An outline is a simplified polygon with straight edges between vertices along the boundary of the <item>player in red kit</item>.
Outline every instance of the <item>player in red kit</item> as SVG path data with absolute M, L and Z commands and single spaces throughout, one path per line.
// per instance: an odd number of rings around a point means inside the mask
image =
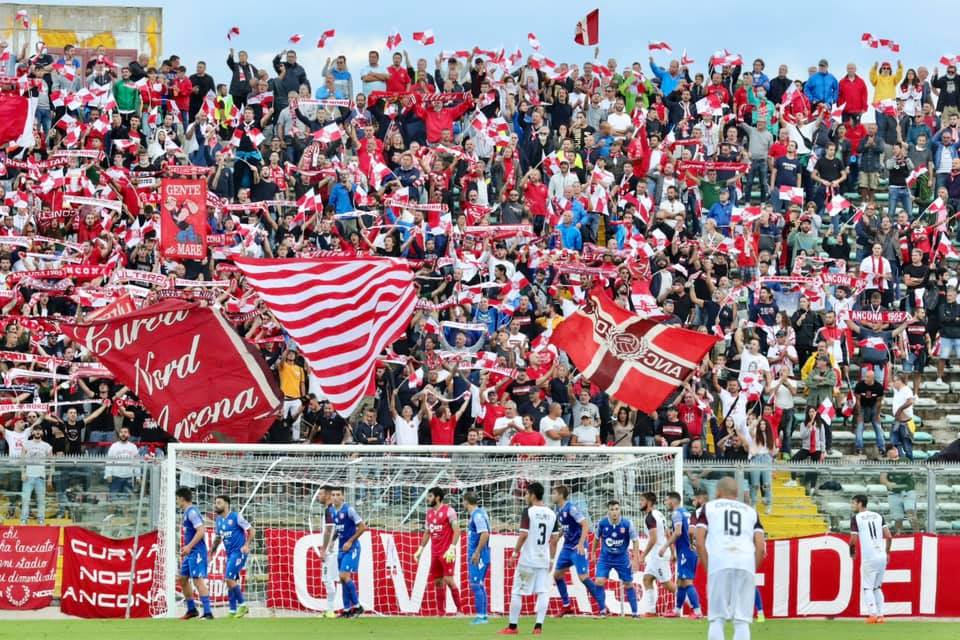
M 449 587 L 457 611 L 461 610 L 460 592 L 454 575 L 457 546 L 460 536 L 460 528 L 455 510 L 444 502 L 445 491 L 439 487 L 431 487 L 427 493 L 428 510 L 426 518 L 426 530 L 414 557 L 418 561 L 428 541 L 431 543 L 431 561 L 428 579 L 433 581 L 436 588 L 437 608 L 441 615 L 445 612 L 445 585 Z

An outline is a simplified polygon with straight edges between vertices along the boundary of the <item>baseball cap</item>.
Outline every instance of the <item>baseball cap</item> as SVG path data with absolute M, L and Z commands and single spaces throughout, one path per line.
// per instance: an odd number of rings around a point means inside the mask
M 823 58 L 819 60 L 818 65 L 819 66 L 829 66 L 828 63 L 828 61 L 824 58 Z

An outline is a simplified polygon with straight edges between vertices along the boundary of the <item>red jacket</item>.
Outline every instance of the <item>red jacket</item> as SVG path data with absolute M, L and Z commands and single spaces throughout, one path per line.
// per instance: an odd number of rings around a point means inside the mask
M 468 98 L 467 100 L 456 106 L 445 108 L 438 111 L 431 108 L 428 109 L 418 102 L 414 107 L 416 115 L 421 118 L 425 122 L 427 134 L 427 141 L 432 144 L 441 141 L 441 132 L 445 129 L 453 130 L 453 123 L 461 117 L 473 106 L 473 100 Z
M 845 105 L 844 110 L 845 113 L 859 114 L 865 113 L 868 108 L 868 94 L 866 84 L 862 78 L 856 75 L 852 81 L 845 75 L 839 81 L 839 91 L 837 101 L 839 105 Z

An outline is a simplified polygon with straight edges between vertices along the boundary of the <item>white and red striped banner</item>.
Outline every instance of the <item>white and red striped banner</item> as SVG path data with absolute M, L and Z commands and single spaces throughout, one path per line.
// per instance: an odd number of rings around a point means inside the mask
M 324 396 L 341 415 L 348 416 L 354 412 L 372 387 L 377 357 L 405 331 L 417 300 L 413 274 L 406 262 L 383 258 L 259 260 L 236 257 L 235 262 L 285 330 L 299 346 L 314 375 Z

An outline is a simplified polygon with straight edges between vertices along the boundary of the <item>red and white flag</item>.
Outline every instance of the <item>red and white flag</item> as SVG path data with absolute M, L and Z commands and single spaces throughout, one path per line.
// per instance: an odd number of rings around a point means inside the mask
M 787 201 L 793 204 L 802 206 L 804 201 L 804 190 L 800 187 L 792 187 L 785 185 L 779 187 L 779 199 L 782 201 Z
M 835 195 L 826 206 L 826 210 L 831 217 L 838 215 L 843 211 L 852 207 L 851 203 L 841 195 Z M 798 204 L 802 205 L 802 188 L 801 191 L 801 200 Z M 795 201 L 791 199 L 791 203 Z
M 240 30 L 238 26 L 234 26 L 230 28 L 227 34 L 228 41 L 233 39 L 235 37 L 240 35 Z
M 664 41 L 658 41 L 654 42 L 648 42 L 648 51 L 665 51 L 672 52 L 672 49 L 668 43 Z
M 418 32 L 413 32 L 412 37 L 414 41 L 418 42 L 424 46 L 429 46 L 435 44 L 435 39 L 433 31 L 430 29 L 424 31 Z
M 29 29 L 30 24 L 29 19 L 28 11 L 22 9 L 16 12 L 15 17 L 21 25 L 23 29 Z
M 723 109 L 724 103 L 722 97 L 715 93 L 713 93 L 701 99 L 694 104 L 698 114 L 710 113 L 711 115 L 718 116 L 723 115 Z
M 320 36 L 317 43 L 317 48 L 324 48 L 327 40 L 335 37 L 335 29 L 330 29 L 323 32 Z
M 856 405 L 856 398 L 852 389 L 849 389 L 846 395 L 844 403 L 841 409 L 841 414 L 845 417 L 849 417 L 853 415 Z
M 34 145 L 34 137 L 33 132 L 38 99 L 21 95 L 16 92 L 5 92 L 0 92 L 0 145 L 14 144 L 25 149 Z
M 960 55 L 951 56 L 945 55 L 939 59 L 940 64 L 947 66 L 955 66 L 960 64 Z
M 817 416 L 828 426 L 836 416 L 836 411 L 831 400 L 829 398 L 825 398 L 817 409 Z
M 236 257 L 235 262 L 285 331 L 299 345 L 323 395 L 342 416 L 349 417 L 372 391 L 377 359 L 384 350 L 405 332 L 417 300 L 413 274 L 406 262 L 385 258 L 337 258 L 270 260 Z
M 342 139 L 342 131 L 339 125 L 335 122 L 323 127 L 314 134 L 314 138 L 319 142 L 331 143 Z
M 528 33 L 528 42 L 531 48 L 539 52 L 541 45 L 535 34 L 531 32 L 532 33 Z
M 680 63 L 681 65 L 688 66 L 693 65 L 696 61 L 693 59 L 688 57 L 687 54 L 686 49 L 684 49 L 681 56 Z
M 294 34 L 289 38 L 289 42 L 293 44 L 297 44 L 301 41 L 303 37 L 302 34 Z
M 910 174 L 906 180 L 906 185 L 912 188 L 920 177 L 926 174 L 928 170 L 927 166 L 921 166 L 914 169 Z
M 401 34 L 399 30 L 395 30 L 387 37 L 386 44 L 386 48 L 392 51 L 399 46 L 403 39 Z
M 731 225 L 746 224 L 756 221 L 762 214 L 762 208 L 758 204 L 757 206 L 735 207 L 732 210 L 730 221 Z
M 575 43 L 584 46 L 596 46 L 599 42 L 599 9 L 594 9 L 578 22 L 576 26 L 574 39 Z
M 718 339 L 714 336 L 657 323 L 619 307 L 599 288 L 588 295 L 583 306 L 571 314 L 554 329 L 550 342 L 565 352 L 585 377 L 614 397 L 642 411 L 652 411 L 660 407 L 667 397 L 691 375 Z
M 884 339 L 880 337 L 867 337 L 869 338 L 862 339 L 857 342 L 857 345 L 862 348 L 866 348 L 881 351 L 887 351 L 888 347 Z

